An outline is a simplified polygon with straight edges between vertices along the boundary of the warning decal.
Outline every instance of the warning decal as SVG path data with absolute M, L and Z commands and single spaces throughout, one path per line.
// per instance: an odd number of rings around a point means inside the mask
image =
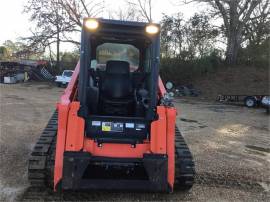
M 106 132 L 111 131 L 111 124 L 112 126 L 111 122 L 102 122 L 102 131 L 108 131 Z

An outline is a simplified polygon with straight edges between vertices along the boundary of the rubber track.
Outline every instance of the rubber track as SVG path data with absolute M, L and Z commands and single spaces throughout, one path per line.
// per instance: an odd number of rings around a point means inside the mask
M 195 168 L 193 158 L 191 153 L 183 137 L 177 127 L 175 129 L 175 188 L 178 189 L 186 190 L 190 189 L 193 185 L 195 177 Z
M 28 178 L 30 183 L 32 187 L 39 188 L 52 187 L 53 185 L 53 173 L 54 165 L 55 151 L 55 147 L 57 131 L 57 111 L 55 111 L 48 123 L 37 142 L 32 151 L 29 159 L 28 170 Z

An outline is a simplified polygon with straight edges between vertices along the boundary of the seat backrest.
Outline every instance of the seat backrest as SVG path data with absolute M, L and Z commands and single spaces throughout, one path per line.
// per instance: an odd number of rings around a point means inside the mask
M 119 61 L 109 60 L 111 61 L 107 61 L 105 74 L 102 83 L 102 92 L 105 97 L 110 98 L 124 98 L 128 96 L 132 93 L 132 81 L 130 77 L 129 67 L 129 63 L 125 61 Z
M 128 62 L 124 61 L 113 60 L 109 60 L 108 62 L 107 60 L 106 67 L 106 74 L 124 74 L 129 75 L 130 70 L 130 66 Z

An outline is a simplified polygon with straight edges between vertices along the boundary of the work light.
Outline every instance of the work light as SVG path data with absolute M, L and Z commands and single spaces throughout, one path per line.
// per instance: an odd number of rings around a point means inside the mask
M 147 30 L 145 31 L 149 34 L 157 34 L 159 31 L 159 27 L 153 24 L 149 24 L 151 25 L 147 25 L 145 30 Z
M 85 22 L 85 27 L 90 30 L 93 31 L 97 29 L 99 25 L 99 22 L 95 19 L 87 19 Z

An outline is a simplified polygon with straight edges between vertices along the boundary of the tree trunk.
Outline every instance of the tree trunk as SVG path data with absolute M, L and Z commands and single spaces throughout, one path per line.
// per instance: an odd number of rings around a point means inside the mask
M 230 33 L 228 37 L 227 47 L 226 54 L 226 63 L 229 65 L 236 65 L 237 61 L 237 58 L 240 46 L 241 46 L 241 33 L 238 32 L 240 31 L 234 31 Z
M 49 45 L 48 47 L 49 49 L 49 53 L 50 61 L 51 67 L 53 64 L 53 58 L 52 54 L 51 45 Z
M 57 48 L 56 53 L 57 51 L 56 56 L 57 54 L 56 59 L 56 66 L 59 71 L 62 72 L 62 70 L 60 66 L 60 43 L 59 30 L 57 33 Z

